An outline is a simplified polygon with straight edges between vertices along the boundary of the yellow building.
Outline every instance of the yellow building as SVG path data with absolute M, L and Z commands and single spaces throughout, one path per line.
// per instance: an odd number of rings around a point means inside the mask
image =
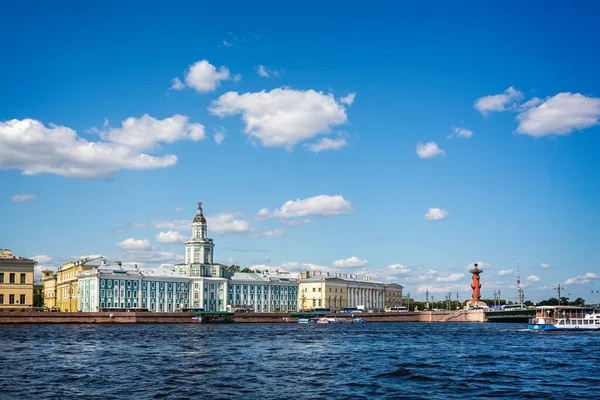
M 87 258 L 80 260 L 67 263 L 60 267 L 56 273 L 56 306 L 63 312 L 76 312 L 78 309 L 78 278 L 81 271 L 95 268 L 95 265 L 88 265 L 87 263 L 100 257 L 94 258 Z M 49 279 L 49 289 L 52 284 Z
M 31 308 L 33 305 L 33 291 L 34 267 L 37 263 L 36 261 L 13 255 L 10 249 L 0 249 L 0 308 Z
M 56 307 L 56 283 L 57 281 L 55 272 L 51 270 L 43 270 L 42 273 L 43 290 L 44 302 L 44 307 L 49 308 Z
M 333 311 L 338 311 L 344 308 L 361 308 L 378 312 L 385 310 L 386 287 L 390 285 L 390 290 L 395 291 L 400 287 L 400 297 L 402 286 L 395 284 L 387 284 L 373 281 L 368 277 L 361 279 L 356 275 L 341 274 L 337 273 L 305 272 L 300 274 L 298 306 L 300 310 L 305 310 L 319 308 L 327 308 Z

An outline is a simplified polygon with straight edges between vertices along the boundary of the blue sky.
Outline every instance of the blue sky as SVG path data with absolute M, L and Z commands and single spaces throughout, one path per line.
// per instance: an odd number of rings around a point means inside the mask
M 600 235 L 600 165 L 596 155 L 600 142 L 600 82 L 597 78 L 599 38 L 595 28 L 599 7 L 596 3 L 538 2 L 497 4 L 466 2 L 381 3 L 375 7 L 351 2 L 294 6 L 277 2 L 212 4 L 180 3 L 173 5 L 134 2 L 42 3 L 25 1 L 0 4 L 0 47 L 0 176 L 2 180 L 0 245 L 26 257 L 36 256 L 42 266 L 54 267 L 75 256 L 97 254 L 153 267 L 179 262 L 198 199 L 203 201 L 218 262 L 293 270 L 320 269 L 396 281 L 419 300 L 427 289 L 441 300 L 448 290 L 469 297 L 468 265 L 483 262 L 482 294 L 489 298 L 496 289 L 508 300 L 516 300 L 516 267 L 519 262 L 527 298 L 536 301 L 555 295 L 552 287 L 561 282 L 572 296 L 599 303 L 600 273 L 598 242 Z

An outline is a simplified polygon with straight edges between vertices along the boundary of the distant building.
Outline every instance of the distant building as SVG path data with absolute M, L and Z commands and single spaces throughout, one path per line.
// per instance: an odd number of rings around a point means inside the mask
M 22 257 L 17 256 L 12 254 L 11 250 L 7 249 L 0 249 L 0 309 L 13 308 L 31 308 L 33 305 L 33 291 L 34 267 L 37 263 L 36 261 Z
M 102 257 L 96 257 L 92 258 L 88 257 L 83 259 L 66 263 L 59 268 L 56 273 L 56 306 L 63 312 L 74 312 L 78 310 L 78 297 L 79 293 L 78 286 L 78 280 L 79 274 L 83 271 L 92 269 L 98 266 L 101 261 Z M 51 286 L 53 283 L 49 279 L 45 282 L 44 291 Z
M 198 202 L 198 209 L 192 223 L 192 237 L 185 242 L 185 263 L 175 265 L 175 271 L 179 274 L 190 278 L 192 286 L 190 293 L 190 307 L 204 308 L 207 311 L 225 311 L 227 303 L 228 283 L 227 279 L 223 278 L 223 265 L 213 263 L 214 241 L 208 236 L 206 219 L 203 214 L 202 202 Z
M 392 283 L 374 282 L 368 276 L 360 280 L 357 275 L 334 273 L 308 272 L 300 273 L 299 288 L 299 309 L 328 308 L 335 311 L 350 307 L 364 307 L 365 310 L 384 311 L 386 304 L 386 293 L 390 294 L 390 298 L 402 297 L 402 286 Z
M 42 277 L 44 300 L 44 307 L 49 308 L 56 307 L 56 272 L 52 270 L 42 270 Z
M 386 283 L 384 291 L 384 308 L 397 307 L 403 306 L 403 286 L 395 283 Z
M 298 279 L 289 275 L 288 273 L 280 272 L 262 271 L 264 272 L 243 273 L 239 272 L 232 275 L 229 279 L 228 305 L 233 308 L 244 307 L 249 308 L 256 312 L 286 312 L 297 311 L 298 307 L 297 301 L 298 297 Z
M 79 306 L 78 311 L 88 312 L 97 311 L 107 308 L 132 309 L 145 309 L 155 312 L 172 312 L 182 308 L 188 307 L 190 282 L 189 278 L 167 270 L 149 269 L 141 269 L 136 266 L 124 268 L 121 263 L 108 260 L 102 257 L 99 265 L 92 269 L 82 271 L 79 276 Z

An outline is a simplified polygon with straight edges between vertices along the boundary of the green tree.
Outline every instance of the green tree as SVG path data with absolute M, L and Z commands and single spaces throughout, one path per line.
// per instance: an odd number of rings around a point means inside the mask
M 248 268 L 245 268 L 243 269 L 238 272 L 249 273 L 253 272 L 252 270 Z
M 233 265 L 225 266 L 224 267 L 223 272 L 226 273 L 233 273 L 240 272 L 241 267 L 238 265 L 231 264 Z
M 44 305 L 43 287 L 35 287 L 33 293 L 33 307 L 43 307 Z

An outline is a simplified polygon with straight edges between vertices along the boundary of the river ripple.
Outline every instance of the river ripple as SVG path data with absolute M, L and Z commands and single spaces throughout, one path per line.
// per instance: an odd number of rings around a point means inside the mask
M 2 341 L 0 352 L 0 398 L 70 399 L 84 397 L 88 399 L 202 398 L 211 399 L 247 398 L 274 399 L 320 398 L 359 399 L 382 398 L 430 399 L 473 398 L 589 398 L 597 396 L 600 380 L 597 369 L 600 358 L 600 333 L 547 333 L 525 331 L 522 324 L 408 323 L 369 323 L 346 325 L 250 324 L 210 325 L 15 325 L 0 326 Z

